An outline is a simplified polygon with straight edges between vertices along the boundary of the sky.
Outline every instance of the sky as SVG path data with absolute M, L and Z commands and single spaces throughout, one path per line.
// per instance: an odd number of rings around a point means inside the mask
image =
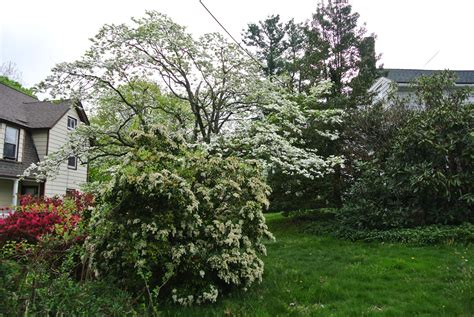
M 3 1 L 0 13 L 0 63 L 13 62 L 22 73 L 22 82 L 26 87 L 30 87 L 44 79 L 55 64 L 78 59 L 90 45 L 88 39 L 94 36 L 102 25 L 113 23 L 128 23 L 131 17 L 141 17 L 146 10 L 155 10 L 168 15 L 176 22 L 186 26 L 190 32 L 197 36 L 209 32 L 222 31 L 217 24 L 197 0 L 83 0 L 79 1 L 51 0 L 17 0 L 13 1 Z M 380 64 L 387 68 L 448 69 L 474 70 L 474 42 L 472 17 L 474 13 L 474 0 L 350 0 L 354 10 L 360 14 L 360 23 L 365 22 L 368 32 L 377 34 L 376 51 L 381 54 Z M 293 18 L 297 21 L 307 21 L 315 11 L 318 0 L 201 0 L 236 38 L 240 38 L 243 29 L 248 23 L 260 21 L 272 14 L 279 14 L 284 21 Z

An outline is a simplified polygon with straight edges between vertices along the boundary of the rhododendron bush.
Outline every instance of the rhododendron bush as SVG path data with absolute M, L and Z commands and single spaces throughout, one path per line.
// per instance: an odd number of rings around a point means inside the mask
M 273 238 L 265 225 L 262 209 L 268 204 L 267 196 L 269 189 L 263 180 L 255 163 L 243 161 L 234 157 L 211 156 L 197 149 L 189 149 L 178 137 L 174 138 L 162 128 L 155 127 L 146 133 L 135 133 L 135 143 L 142 145 L 127 154 L 109 182 L 100 185 L 96 190 L 98 205 L 91 218 L 91 231 L 85 243 L 92 269 L 99 277 L 106 275 L 138 290 L 147 287 L 152 294 L 170 297 L 174 302 L 186 305 L 195 303 L 214 302 L 222 292 L 232 287 L 246 288 L 262 279 L 264 265 L 259 256 L 265 254 L 264 238 Z

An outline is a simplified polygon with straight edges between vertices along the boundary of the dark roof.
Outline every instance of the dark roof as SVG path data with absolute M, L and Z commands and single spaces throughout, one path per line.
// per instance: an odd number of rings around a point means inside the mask
M 5 85 L 0 83 L 0 119 L 15 123 L 28 128 L 52 128 L 56 123 L 70 108 L 73 103 L 70 99 L 57 104 L 46 101 L 40 101 Z M 80 103 L 77 103 L 78 114 L 83 122 L 88 123 L 87 117 Z
M 58 104 L 54 104 L 49 102 L 41 102 L 37 101 L 32 103 L 25 103 L 21 105 L 27 119 L 27 126 L 31 128 L 50 128 L 54 126 L 60 118 L 64 116 L 68 111 L 70 109 L 71 103 L 70 101 L 65 101 Z
M 430 76 L 441 71 L 439 70 L 429 70 L 407 69 L 384 69 L 387 75 L 385 77 L 398 83 L 410 83 L 417 79 L 418 77 L 423 76 Z M 474 84 L 474 71 L 462 70 L 453 70 L 452 72 L 457 76 L 456 84 Z
M 27 168 L 33 163 L 39 162 L 39 158 L 30 133 L 26 131 L 23 147 L 22 160 L 21 162 L 11 161 L 3 159 L 0 159 L 0 176 L 5 176 L 16 177 L 22 174 L 26 168 Z

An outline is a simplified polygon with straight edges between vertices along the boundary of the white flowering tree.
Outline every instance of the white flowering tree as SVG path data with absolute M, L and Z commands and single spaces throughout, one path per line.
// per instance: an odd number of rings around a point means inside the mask
M 232 155 L 252 159 L 258 159 L 266 168 L 267 173 L 278 170 L 288 175 L 298 175 L 313 179 L 332 172 L 335 165 L 343 164 L 343 158 L 335 156 L 325 157 L 319 155 L 318 150 L 312 147 L 305 138 L 305 131 L 309 129 L 320 137 L 334 140 L 339 138 L 339 131 L 319 129 L 328 125 L 341 123 L 344 115 L 343 111 L 334 109 L 324 110 L 316 110 L 301 106 L 301 103 L 307 104 L 315 103 L 331 86 L 329 82 L 324 82 L 314 88 L 310 95 L 303 94 L 299 96 L 300 104 L 295 101 L 293 95 L 271 83 L 262 105 L 258 116 L 241 124 L 230 133 L 223 134 L 210 145 L 212 149 L 227 155 Z
M 81 59 L 75 62 L 58 64 L 53 70 L 53 74 L 40 85 L 54 97 L 75 97 L 94 104 L 106 96 L 114 96 L 115 102 L 125 105 L 145 123 L 144 119 L 140 111 L 142 106 L 136 99 L 134 94 L 125 95 L 122 90 L 126 89 L 134 92 L 136 83 L 145 79 L 150 82 L 154 82 L 164 90 L 186 103 L 193 116 L 193 124 L 190 128 L 190 135 L 194 141 L 199 140 L 209 142 L 213 135 L 219 134 L 227 123 L 240 119 L 250 112 L 254 111 L 259 102 L 258 94 L 259 78 L 258 66 L 247 56 L 241 53 L 236 45 L 228 42 L 220 35 L 216 33 L 207 34 L 196 40 L 182 27 L 163 15 L 156 12 L 148 12 L 145 18 L 133 19 L 133 25 L 105 25 L 92 41 L 92 46 Z M 139 91 L 143 96 L 148 91 Z
M 129 138 L 130 128 L 138 128 L 146 132 L 154 124 L 172 125 L 171 133 L 180 133 L 189 144 L 204 144 L 225 154 L 231 153 L 245 158 L 258 159 L 269 169 L 278 168 L 289 174 L 300 174 L 312 179 L 331 171 L 334 165 L 341 162 L 341 157 L 321 157 L 315 149 L 306 144 L 303 131 L 309 127 L 314 128 L 317 121 L 340 120 L 341 113 L 334 111 L 310 111 L 292 100 L 293 96 L 278 87 L 279 82 L 261 78 L 260 67 L 234 44 L 230 43 L 218 34 L 207 34 L 196 40 L 182 27 L 158 12 L 148 12 L 145 18 L 133 19 L 133 25 L 105 25 L 92 41 L 92 47 L 76 62 L 58 64 L 40 87 L 54 98 L 79 98 L 86 104 L 92 105 L 92 111 L 102 120 L 96 120 L 91 126 L 78 129 L 70 144 L 27 172 L 34 172 L 39 176 L 52 175 L 61 161 L 74 154 L 83 161 L 101 167 L 107 159 L 114 161 L 127 153 L 133 145 Z M 303 96 L 306 102 L 314 102 L 329 88 L 326 82 L 314 88 L 310 96 Z M 332 131 L 321 131 L 314 129 L 317 134 L 331 138 L 339 137 Z M 89 148 L 84 140 L 93 140 Z

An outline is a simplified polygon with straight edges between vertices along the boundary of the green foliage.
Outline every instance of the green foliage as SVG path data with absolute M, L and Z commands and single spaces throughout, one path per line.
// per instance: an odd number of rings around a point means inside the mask
M 272 15 L 261 21 L 249 24 L 243 33 L 244 43 L 255 50 L 257 57 L 262 64 L 264 73 L 267 77 L 280 75 L 277 81 L 284 84 L 291 91 L 299 93 L 308 92 L 322 80 L 330 80 L 333 85 L 330 95 L 330 107 L 346 108 L 368 103 L 370 97 L 367 91 L 373 82 L 379 75 L 376 65 L 378 58 L 375 54 L 375 38 L 373 34 L 366 36 L 367 31 L 358 25 L 359 14 L 352 11 L 352 7 L 347 0 L 333 0 L 326 2 L 320 2 L 309 23 L 297 23 L 292 19 L 285 23 L 281 22 L 279 15 Z
M 455 243 L 464 244 L 470 244 L 474 243 L 474 225 L 469 223 L 465 223 L 457 226 L 439 225 L 431 225 L 422 227 L 381 230 L 364 230 L 358 231 L 348 228 L 340 227 L 337 235 L 338 237 L 354 241 L 364 241 L 369 242 L 373 241 L 382 242 L 396 242 L 420 245 L 451 244 Z
M 327 2 L 320 2 L 315 13 L 312 18 L 307 29 L 308 42 L 304 58 L 304 65 L 308 70 L 307 79 L 312 83 L 322 79 L 329 79 L 333 84 L 330 103 L 337 107 L 345 107 L 349 105 L 347 97 L 351 91 L 351 82 L 358 77 L 352 88 L 357 87 L 353 93 L 365 95 L 376 76 L 375 66 L 376 58 L 374 54 L 372 40 L 365 39 L 366 29 L 358 25 L 359 14 L 352 11 L 352 7 L 347 0 L 331 0 Z M 351 96 L 353 100 L 361 96 Z
M 377 242 L 392 243 L 404 243 L 418 245 L 460 244 L 472 244 L 474 241 L 474 224 L 466 223 L 454 226 L 450 225 L 433 225 L 410 228 L 397 228 L 381 230 L 356 229 L 341 222 L 340 211 L 336 209 L 326 208 L 311 210 L 304 210 L 296 211 L 286 214 L 298 227 L 300 231 L 317 235 L 328 236 L 353 241 Z
M 85 153 L 89 162 L 89 182 L 102 181 L 110 181 L 110 169 L 114 166 L 134 143 L 130 135 L 130 130 L 139 128 L 145 130 L 151 125 L 165 125 L 170 129 L 176 130 L 185 129 L 192 120 L 192 114 L 183 101 L 171 94 L 163 92 L 155 82 L 141 80 L 137 80 L 119 87 L 120 94 L 129 103 L 133 103 L 133 109 L 114 93 L 108 93 L 99 100 L 95 106 L 95 110 L 90 119 L 92 125 L 87 128 L 94 130 L 85 132 L 94 140 L 92 148 L 87 148 Z
M 319 109 L 353 109 L 362 104 L 370 104 L 371 95 L 366 91 L 380 73 L 376 68 L 375 39 L 373 35 L 366 37 L 366 30 L 358 24 L 359 14 L 352 11 L 351 5 L 345 0 L 319 2 L 316 12 L 306 25 L 295 23 L 292 19 L 285 25 L 280 22 L 279 16 L 271 16 L 257 24 L 250 24 L 246 34 L 246 44 L 256 48 L 258 57 L 264 64 L 272 66 L 271 71 L 265 68 L 267 75 L 282 74 L 277 81 L 294 93 L 293 98 L 300 107 L 314 110 Z M 342 206 L 342 195 L 354 175 L 349 162 L 349 168 L 345 168 L 346 163 L 332 166 L 330 172 L 319 177 L 317 183 L 294 174 L 290 179 L 276 168 L 269 176 L 269 183 L 273 190 L 271 198 L 271 210 L 282 210 L 289 211 L 301 208 L 338 207 Z M 352 125 L 352 112 L 343 124 L 322 124 L 318 122 L 309 122 L 302 137 L 302 144 L 309 148 L 316 149 L 321 157 L 340 157 L 347 154 L 347 145 L 353 141 L 349 133 L 337 138 L 326 138 L 318 132 L 322 130 L 342 132 L 343 127 Z M 323 81 L 331 82 L 331 88 L 318 99 L 308 103 L 304 95 L 309 94 Z M 282 62 L 277 65 L 276 61 Z
M 474 221 L 474 200 L 472 194 L 474 190 L 472 179 L 474 179 L 474 140 L 473 136 L 474 122 L 474 105 L 464 103 L 465 91 L 459 90 L 441 94 L 436 91 L 441 87 L 453 87 L 453 81 L 449 74 L 442 74 L 436 77 L 420 79 L 418 90 L 418 95 L 423 97 L 425 111 L 415 112 L 391 143 L 387 158 L 384 153 L 362 166 L 362 175 L 349 192 L 343 213 L 344 223 L 358 229 L 382 229 L 437 224 L 457 224 Z
M 308 24 L 306 31 L 307 39 L 303 59 L 303 66 L 306 70 L 304 76 L 307 90 L 320 80 L 329 80 L 332 84 L 332 88 L 326 97 L 326 101 L 323 107 L 349 110 L 361 105 L 370 103 L 370 96 L 367 90 L 378 75 L 375 64 L 377 60 L 374 49 L 374 35 L 367 37 L 365 26 L 360 26 L 358 13 L 353 11 L 351 6 L 347 0 L 332 0 L 325 2 L 319 2 L 316 10 Z M 351 170 L 345 169 L 343 164 L 334 168 L 334 173 L 325 177 L 323 181 L 325 185 L 315 189 L 314 195 L 320 197 L 319 201 L 325 202 L 328 207 L 341 207 L 343 194 L 347 185 L 347 181 L 353 176 Z M 318 147 L 319 152 L 325 155 L 345 155 L 344 144 L 347 140 L 343 137 Z M 343 126 L 350 125 L 351 116 L 346 116 Z
M 32 89 L 23 87 L 19 82 L 12 80 L 5 76 L 0 76 L 0 83 L 5 85 L 9 87 L 17 90 L 25 94 L 34 98 L 36 98 Z
M 269 190 L 259 175 L 257 166 L 233 157 L 210 156 L 195 149 L 189 149 L 181 138 L 155 126 L 148 133 L 132 131 L 132 138 L 137 145 L 123 158 L 122 164 L 116 165 L 110 181 L 101 183 L 97 193 L 98 209 L 93 213 L 90 225 L 91 232 L 86 242 L 88 261 L 98 276 L 111 278 L 121 285 L 136 292 L 147 290 L 150 302 L 165 299 L 184 305 L 216 301 L 219 294 L 235 287 L 246 288 L 261 280 L 263 272 L 263 263 L 259 256 L 266 253 L 263 238 L 271 238 L 261 211 L 268 204 L 267 197 Z
M 391 148 L 399 132 L 407 123 L 412 116 L 416 114 L 416 111 L 409 109 L 406 104 L 394 101 L 389 108 L 384 103 L 378 103 L 374 105 L 349 110 L 347 117 L 351 119 L 346 121 L 342 130 L 343 148 L 343 152 L 349 166 L 352 170 L 351 174 L 354 175 L 357 169 L 357 162 L 361 161 L 366 162 L 376 158 L 383 161 L 387 159 L 391 152 Z
M 80 283 L 65 274 L 55 275 L 53 270 L 43 262 L 35 263 L 31 266 L 25 266 L 10 260 L 0 259 L 0 315 L 5 316 L 36 315 L 47 316 L 114 316 L 121 315 L 140 311 L 140 307 L 132 307 L 131 295 L 115 287 L 106 281 L 89 281 Z
M 258 25 L 253 23 L 248 25 L 248 28 L 244 35 L 244 43 L 247 45 L 258 48 L 257 54 L 260 60 L 264 61 L 265 65 L 263 69 L 266 76 L 271 76 L 281 74 L 285 65 L 283 54 L 287 48 L 286 46 L 285 39 L 286 27 L 280 21 L 280 15 L 273 15 L 262 21 L 260 21 Z

